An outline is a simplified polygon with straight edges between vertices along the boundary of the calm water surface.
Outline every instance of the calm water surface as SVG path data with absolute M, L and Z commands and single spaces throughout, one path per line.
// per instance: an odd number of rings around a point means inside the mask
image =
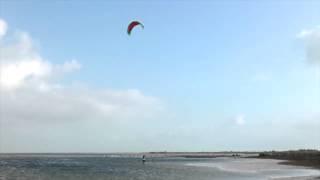
M 97 180 L 172 180 L 211 180 L 215 179 L 228 180 L 232 180 L 269 179 L 282 177 L 301 176 L 320 175 L 320 171 L 303 168 L 279 165 L 275 162 L 271 160 L 237 159 L 228 158 L 206 159 L 165 158 L 148 158 L 148 163 L 142 164 L 140 158 L 128 157 L 79 156 L 59 156 L 55 157 L 49 156 L 36 157 L 20 156 L 8 156 L 0 157 L 0 180 L 9 180 L 13 179 L 22 180 L 78 180 L 86 179 Z

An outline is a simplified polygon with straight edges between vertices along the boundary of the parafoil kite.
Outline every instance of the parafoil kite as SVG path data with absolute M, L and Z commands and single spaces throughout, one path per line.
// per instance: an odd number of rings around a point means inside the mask
M 144 28 L 144 25 L 138 21 L 132 21 L 128 26 L 127 31 L 128 35 L 131 35 L 131 31 L 137 26 L 142 26 L 140 27 Z

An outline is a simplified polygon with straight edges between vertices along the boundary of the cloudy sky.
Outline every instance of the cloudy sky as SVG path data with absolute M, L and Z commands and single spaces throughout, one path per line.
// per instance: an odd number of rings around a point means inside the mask
M 305 148 L 320 148 L 320 19 L 320 1 L 286 1 L 278 2 L 238 1 L 216 2 L 202 1 L 169 1 L 163 2 L 129 1 L 111 2 L 95 1 L 60 1 L 44 2 L 27 0 L 29 1 L 1 1 L 0 20 L 0 152 L 128 152 L 151 151 L 197 151 L 294 149 Z M 130 21 L 136 19 L 144 23 L 145 29 L 135 28 L 131 36 L 126 35 L 126 27 Z

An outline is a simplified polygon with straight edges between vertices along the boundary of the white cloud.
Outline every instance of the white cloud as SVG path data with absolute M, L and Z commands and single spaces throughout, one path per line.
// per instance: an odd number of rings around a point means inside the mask
M 75 152 L 112 151 L 112 146 L 114 151 L 125 150 L 130 142 L 132 150 L 136 144 L 136 139 L 145 137 L 142 131 L 136 130 L 140 127 L 159 119 L 164 113 L 164 106 L 160 99 L 143 94 L 139 89 L 126 89 L 122 90 L 106 89 L 99 89 L 76 85 L 68 85 L 61 83 L 61 79 L 69 73 L 81 69 L 81 65 L 77 60 L 73 59 L 60 64 L 56 64 L 43 58 L 34 46 L 31 37 L 25 32 L 15 33 L 15 37 L 9 37 L 10 42 L 3 40 L 7 37 L 0 38 L 0 125 L 0 152 Z M 113 142 L 115 137 L 120 140 L 127 142 L 125 143 Z M 7 23 L 2 20 L 3 25 Z M 6 36 L 9 34 L 2 33 Z M 146 128 L 139 128 L 146 130 Z
M 69 87 L 57 88 L 53 86 L 47 85 L 45 92 L 37 87 L 31 85 L 12 91 L 0 91 L 1 93 L 0 98 L 4 105 L 1 110 L 1 112 L 4 118 L 3 122 L 9 123 L 15 122 L 13 123 L 34 122 L 52 122 L 75 121 L 92 121 L 96 120 L 101 121 L 118 121 L 131 119 L 135 120 L 149 118 L 162 110 L 161 102 L 156 98 L 143 95 L 139 90 L 125 90 L 121 91 L 109 90 L 97 90 L 74 87 Z
M 22 85 L 27 81 L 31 79 L 36 79 L 43 78 L 51 74 L 52 68 L 50 63 L 42 59 L 42 58 L 36 51 L 32 44 L 32 40 L 27 33 L 18 33 L 16 39 L 15 43 L 10 43 L 0 42 L 0 50 L 1 54 L 0 59 L 0 88 L 10 88 L 8 89 L 16 88 Z
M 246 123 L 245 118 L 245 116 L 241 114 L 237 115 L 234 119 L 235 124 L 240 126 L 245 124 Z
M 0 59 L 1 66 L 0 67 L 0 85 L 2 88 L 6 88 L 10 89 L 17 88 L 31 81 L 42 81 L 48 78 L 81 69 L 81 64 L 77 60 L 73 59 L 71 61 L 67 61 L 62 64 L 53 64 L 43 58 L 37 51 L 33 44 L 31 37 L 25 32 L 20 32 L 15 34 L 15 41 L 12 43 L 8 43 L 2 42 L 0 45 L 0 50 L 1 54 Z
M 2 19 L 0 19 L 0 39 L 6 34 L 7 30 L 7 23 Z
M 42 61 L 36 60 L 37 59 L 34 60 L 17 62 L 13 63 L 9 63 L 1 66 L 0 79 L 0 85 L 9 88 L 17 87 L 21 85 L 26 79 L 31 78 L 43 77 L 43 76 L 47 75 L 50 70 L 50 65 Z
M 81 69 L 82 65 L 76 60 L 73 59 L 73 60 L 65 62 L 62 66 L 58 67 L 64 72 L 73 72 L 73 71 Z
M 162 108 L 158 99 L 150 96 L 146 96 L 139 91 L 134 89 L 124 90 L 99 90 L 90 88 L 66 86 L 52 81 L 50 78 L 54 76 L 80 69 L 82 64 L 75 60 L 67 61 L 62 64 L 53 64 L 48 61 L 44 60 L 34 47 L 30 36 L 26 33 L 19 33 L 16 42 L 10 44 L 2 43 L 0 45 L 1 56 L 0 59 L 1 64 L 0 79 L 0 97 L 5 106 L 1 109 L 7 121 L 16 120 L 37 120 L 41 121 L 57 119 L 61 120 L 80 119 L 85 119 L 89 116 L 98 116 L 105 119 L 111 118 L 112 119 L 120 117 L 137 117 L 141 118 L 149 115 Z M 27 108 L 29 104 L 33 104 Z
M 320 26 L 310 29 L 303 30 L 299 33 L 297 34 L 297 38 L 304 40 L 306 48 L 306 53 L 307 59 L 309 63 L 314 64 L 320 65 Z

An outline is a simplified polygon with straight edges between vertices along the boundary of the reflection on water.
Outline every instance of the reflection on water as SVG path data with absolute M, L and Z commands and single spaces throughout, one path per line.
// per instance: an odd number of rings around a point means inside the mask
M 145 179 L 160 180 L 206 180 L 219 179 L 223 180 L 240 179 L 268 179 L 272 178 L 305 175 L 320 175 L 319 171 L 296 167 L 277 165 L 277 161 L 269 160 L 241 159 L 224 158 L 210 159 L 195 159 L 173 158 L 148 158 L 147 164 L 142 164 L 140 158 L 128 157 L 112 157 L 90 156 L 85 157 L 81 156 L 66 156 L 56 157 L 47 156 L 37 157 L 0 157 L 0 180 L 19 179 L 24 180 L 35 180 L 39 179 L 44 180 L 63 179 L 73 180 L 84 179 L 99 180 L 97 179 L 116 180 L 141 180 Z

